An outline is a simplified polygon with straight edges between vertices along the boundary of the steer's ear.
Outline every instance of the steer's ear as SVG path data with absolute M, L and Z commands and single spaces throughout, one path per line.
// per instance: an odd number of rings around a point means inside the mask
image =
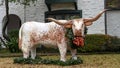
M 88 21 L 88 19 L 84 19 L 84 24 L 87 26 L 89 26 L 93 24 L 93 22 L 92 21 Z
M 72 24 L 73 22 L 74 21 L 71 20 L 67 21 L 64 25 L 65 28 L 72 28 Z

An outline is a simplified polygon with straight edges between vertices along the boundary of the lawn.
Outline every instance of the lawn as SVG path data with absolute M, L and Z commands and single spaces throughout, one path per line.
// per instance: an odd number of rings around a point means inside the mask
M 17 57 L 8 57 L 2 58 L 4 57 L 0 58 L 0 68 L 120 68 L 120 54 L 93 54 L 91 55 L 77 55 L 83 60 L 83 64 L 74 65 L 70 66 L 66 66 L 52 65 L 38 64 L 15 64 L 13 63 L 13 59 Z M 40 56 L 43 58 L 58 59 L 59 59 L 59 55 L 57 56 Z M 67 58 L 70 58 L 70 56 L 67 56 Z

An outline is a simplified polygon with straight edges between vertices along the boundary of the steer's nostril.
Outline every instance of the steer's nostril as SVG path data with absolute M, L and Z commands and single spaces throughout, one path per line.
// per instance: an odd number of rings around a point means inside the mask
M 82 33 L 81 32 L 77 32 L 76 34 L 75 32 L 75 36 L 82 36 Z

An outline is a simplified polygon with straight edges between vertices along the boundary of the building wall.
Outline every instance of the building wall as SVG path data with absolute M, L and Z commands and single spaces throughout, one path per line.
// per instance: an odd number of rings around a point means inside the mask
M 107 33 L 110 35 L 114 36 L 118 36 L 120 39 L 120 10 L 116 11 L 107 11 Z
M 19 16 L 22 22 L 24 22 L 24 6 L 22 5 L 17 4 L 17 5 L 14 3 L 9 3 L 9 14 L 15 14 Z M 0 36 L 2 36 L 2 27 L 3 23 L 2 22 L 3 18 L 6 14 L 6 10 L 4 2 L 3 5 L 0 6 Z M 0 2 L 1 4 L 1 0 L 0 0 Z
M 104 0 L 78 0 L 78 8 L 83 10 L 83 18 L 91 18 L 95 16 L 101 11 L 104 9 Z M 105 34 L 105 29 L 104 22 L 105 24 L 104 17 L 104 13 L 101 18 L 100 16 L 100 19 L 96 20 L 98 21 L 95 21 L 93 25 L 89 26 L 88 27 L 88 33 L 91 34 L 97 34 L 95 33 L 100 34 Z
M 25 14 L 26 18 L 25 16 L 26 20 L 27 21 L 37 21 L 44 22 L 44 16 L 45 18 L 44 13 L 46 11 L 48 11 L 47 7 L 44 1 L 45 0 L 38 0 L 37 4 L 36 2 L 36 7 L 34 4 L 30 6 L 27 6 L 25 10 L 26 10 L 26 16 Z
M 98 13 L 104 9 L 104 0 L 78 0 L 78 4 L 77 2 L 78 8 L 79 10 L 83 10 L 83 18 L 89 18 L 93 17 L 98 14 Z M 32 20 L 44 22 L 44 12 L 47 11 L 47 8 L 44 2 L 44 0 L 39 0 L 39 3 L 38 1 L 36 6 L 27 7 L 26 10 L 26 21 L 34 21 Z M 88 27 L 88 33 L 90 34 L 97 33 L 104 34 L 105 32 L 104 19 L 104 15 L 102 15 L 102 17 L 98 20 L 96 22 L 95 21 L 93 25 Z M 32 11 L 31 9 L 32 7 Z
M 10 4 L 10 13 L 15 14 L 16 14 L 21 18 L 22 22 L 23 23 L 27 21 L 37 21 L 44 22 L 44 12 L 47 11 L 48 11 L 46 4 L 45 5 L 44 0 L 38 0 L 38 2 L 36 2 L 36 6 L 32 5 L 30 6 L 26 6 L 25 10 L 23 5 L 17 5 L 13 3 Z M 83 10 L 83 18 L 88 18 L 93 17 L 98 14 L 98 13 L 104 9 L 104 0 L 78 0 L 78 4 L 77 2 L 78 8 L 79 10 Z M 104 20 L 104 15 L 102 15 L 102 17 L 100 19 L 95 22 L 94 23 L 93 25 L 88 27 L 88 32 L 89 34 L 98 33 L 103 34 L 105 33 Z M 5 5 L 1 6 L 0 7 L 0 12 L 1 10 L 0 15 L 1 15 L 0 18 L 0 23 L 2 20 L 5 15 Z M 2 26 L 1 22 L 0 24 L 0 32 L 1 30 Z

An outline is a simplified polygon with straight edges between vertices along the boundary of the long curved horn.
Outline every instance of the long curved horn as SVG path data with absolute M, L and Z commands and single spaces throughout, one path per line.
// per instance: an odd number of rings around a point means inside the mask
M 49 21 L 52 21 L 60 25 L 64 25 L 64 23 L 62 23 L 59 21 L 53 18 L 45 18 Z
M 65 27 L 66 28 L 71 28 L 72 26 L 72 20 L 65 21 L 64 23 L 59 21 L 60 20 L 58 20 L 51 18 L 46 18 L 47 20 L 52 21 L 56 23 Z
M 98 15 L 93 18 L 84 19 L 85 22 L 92 22 L 98 20 L 105 11 L 107 11 L 107 9 L 104 10 L 98 14 Z

